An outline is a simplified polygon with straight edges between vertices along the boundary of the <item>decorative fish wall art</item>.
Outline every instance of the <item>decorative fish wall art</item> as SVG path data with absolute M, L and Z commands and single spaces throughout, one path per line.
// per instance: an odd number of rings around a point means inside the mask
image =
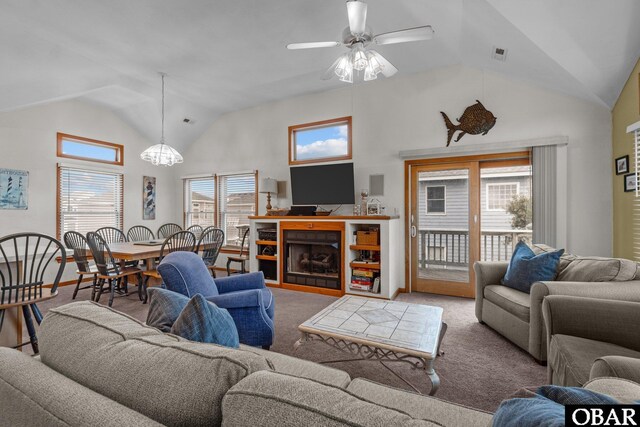
M 476 135 L 480 134 L 485 135 L 490 131 L 495 124 L 497 119 L 491 112 L 487 110 L 479 100 L 476 100 L 476 104 L 471 105 L 465 109 L 461 117 L 456 120 L 460 123 L 458 125 L 453 124 L 447 115 L 441 111 L 448 133 L 446 146 L 448 147 L 456 131 L 461 132 L 454 141 L 457 142 L 466 134 Z

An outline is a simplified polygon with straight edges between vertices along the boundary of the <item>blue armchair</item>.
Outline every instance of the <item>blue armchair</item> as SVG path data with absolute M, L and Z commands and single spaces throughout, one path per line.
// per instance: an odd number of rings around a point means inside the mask
M 189 297 L 200 294 L 219 307 L 227 309 L 236 324 L 240 342 L 247 345 L 258 346 L 267 349 L 272 345 L 275 331 L 273 321 L 275 305 L 272 292 L 265 286 L 263 272 L 258 272 L 213 279 L 202 259 L 193 252 L 173 252 L 163 258 L 157 269 L 161 276 L 167 289 Z

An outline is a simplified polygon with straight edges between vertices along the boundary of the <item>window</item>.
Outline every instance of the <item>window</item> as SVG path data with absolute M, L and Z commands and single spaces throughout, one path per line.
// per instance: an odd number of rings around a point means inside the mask
M 436 186 L 426 186 L 426 211 L 427 215 L 442 215 L 446 214 L 446 186 L 442 185 Z
M 248 216 L 255 215 L 257 208 L 257 191 L 256 193 L 257 172 L 245 174 L 223 175 L 217 175 L 218 186 L 219 216 L 219 227 L 223 229 L 225 233 L 225 245 L 239 247 L 241 244 L 243 233 L 249 225 L 249 221 Z
M 351 116 L 294 126 L 289 126 L 289 165 L 340 160 L 347 160 L 352 158 L 351 143 Z
M 185 224 L 187 228 L 193 225 L 199 225 L 205 228 L 211 226 L 215 226 L 216 214 L 215 187 L 215 177 L 205 177 L 207 178 L 185 179 Z
M 185 179 L 185 226 L 198 225 L 204 227 L 215 226 L 224 230 L 225 234 L 225 246 L 238 247 L 240 246 L 244 230 L 249 226 L 249 216 L 256 214 L 257 206 L 257 194 L 256 190 L 257 172 L 250 173 L 219 175 L 208 177 Z
M 515 182 L 510 182 L 508 183 L 488 183 L 486 188 L 487 196 L 486 198 L 487 202 L 486 210 L 490 211 L 505 211 L 507 205 L 513 198 L 515 196 L 519 194 L 519 183 Z
M 110 226 L 122 229 L 123 225 L 123 175 L 119 173 L 101 172 L 58 165 L 57 204 L 57 236 L 59 240 L 68 231 L 75 231 L 84 234 L 102 227 Z
M 75 159 L 86 160 L 95 162 L 122 165 L 124 164 L 124 147 L 121 145 L 61 133 L 57 133 L 57 156 Z

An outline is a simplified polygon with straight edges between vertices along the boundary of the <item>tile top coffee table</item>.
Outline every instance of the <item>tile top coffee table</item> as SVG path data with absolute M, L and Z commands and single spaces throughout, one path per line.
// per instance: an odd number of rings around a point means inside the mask
M 302 336 L 294 345 L 296 349 L 303 343 L 311 341 L 320 341 L 359 358 L 349 360 L 364 360 L 402 362 L 408 362 L 416 368 L 425 370 L 432 383 L 430 395 L 434 395 L 439 387 L 439 378 L 432 365 L 438 354 L 440 344 L 448 326 L 442 320 L 443 309 L 439 307 L 391 301 L 385 301 L 353 296 L 344 296 L 299 326 Z M 414 385 L 399 377 L 417 391 Z

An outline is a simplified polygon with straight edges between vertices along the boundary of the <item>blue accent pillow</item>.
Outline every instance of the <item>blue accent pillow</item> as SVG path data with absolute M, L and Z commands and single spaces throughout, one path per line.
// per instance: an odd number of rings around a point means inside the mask
M 167 289 L 177 292 L 190 298 L 197 294 L 202 294 L 205 298 L 218 295 L 218 291 L 210 272 L 201 258 L 193 252 L 180 251 L 178 252 L 173 252 L 164 257 L 157 269 L 160 274 Z
M 211 343 L 234 348 L 239 348 L 239 338 L 237 329 L 233 319 L 226 309 L 220 308 L 213 303 L 208 301 L 200 294 L 196 294 L 187 304 L 182 311 L 171 328 L 171 333 L 192 341 L 207 343 Z
M 173 325 L 186 305 L 189 303 L 189 298 L 179 293 L 156 287 L 148 288 L 149 302 L 149 308 L 146 321 L 147 325 L 157 328 L 163 332 L 170 332 Z
M 564 405 L 579 404 L 618 404 L 619 402 L 609 396 L 576 387 L 543 386 L 538 389 L 534 398 L 516 398 L 503 401 L 494 415 L 493 420 L 493 427 L 559 427 L 565 425 L 565 410 Z
M 506 273 L 501 282 L 504 285 L 523 292 L 529 293 L 533 283 L 540 281 L 550 281 L 555 279 L 560 258 L 564 252 L 564 248 L 553 252 L 547 252 L 537 255 L 533 251 L 526 243 L 520 241 L 516 246 Z

